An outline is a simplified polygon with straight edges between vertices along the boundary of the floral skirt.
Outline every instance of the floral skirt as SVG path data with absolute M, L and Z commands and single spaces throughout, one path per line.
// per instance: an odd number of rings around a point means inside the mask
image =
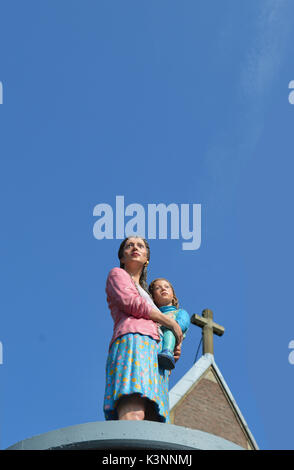
M 169 423 L 169 397 L 168 393 L 169 371 L 158 368 L 158 360 L 157 356 L 161 349 L 161 343 L 148 336 L 137 333 L 131 333 L 119 337 L 111 346 L 108 356 L 106 366 L 106 383 L 104 401 L 104 412 L 106 420 L 117 420 L 118 418 L 116 407 L 117 400 L 125 395 L 136 394 L 149 399 L 155 408 L 158 417 L 158 421 Z

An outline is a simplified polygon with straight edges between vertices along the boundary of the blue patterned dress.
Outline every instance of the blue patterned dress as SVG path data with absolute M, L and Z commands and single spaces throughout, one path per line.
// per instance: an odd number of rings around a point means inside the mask
M 169 371 L 158 368 L 158 354 L 161 350 L 162 341 L 157 341 L 149 336 L 143 335 L 139 333 L 130 333 L 117 338 L 111 345 L 108 356 L 106 366 L 106 381 L 104 401 L 104 412 L 106 420 L 117 420 L 116 401 L 121 397 L 127 395 L 136 394 L 146 398 L 152 401 L 158 415 L 158 421 L 169 423 L 169 394 L 168 390 L 169 380 Z M 141 286 L 137 286 L 140 294 L 145 297 L 144 293 L 141 292 Z

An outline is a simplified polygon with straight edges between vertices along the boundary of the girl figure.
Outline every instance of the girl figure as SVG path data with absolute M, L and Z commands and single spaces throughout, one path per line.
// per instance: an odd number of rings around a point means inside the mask
M 163 422 L 169 422 L 169 411 L 168 388 L 169 372 L 159 368 L 157 355 L 161 348 L 161 338 L 158 324 L 171 329 L 176 337 L 179 345 L 182 340 L 182 330 L 176 321 L 163 313 L 155 306 L 149 293 L 146 280 L 147 276 L 147 266 L 149 262 L 150 252 L 149 246 L 146 240 L 139 237 L 128 237 L 121 243 L 118 254 L 120 262 L 120 267 L 112 268 L 108 275 L 106 285 L 107 300 L 114 323 L 113 334 L 110 343 L 106 367 L 106 382 L 104 402 L 104 412 L 106 420 L 142 420 L 146 419 Z M 180 347 L 175 348 L 175 358 L 178 359 L 180 355 Z
M 169 281 L 163 278 L 158 278 L 150 283 L 149 290 L 156 305 L 162 313 L 167 314 L 175 320 L 181 328 L 184 337 L 190 323 L 190 318 L 188 314 L 185 310 L 179 308 L 179 303 L 173 287 Z M 175 367 L 174 350 L 176 342 L 176 338 L 171 330 L 164 326 L 162 327 L 163 333 L 162 350 L 158 355 L 159 366 L 163 369 L 171 370 Z

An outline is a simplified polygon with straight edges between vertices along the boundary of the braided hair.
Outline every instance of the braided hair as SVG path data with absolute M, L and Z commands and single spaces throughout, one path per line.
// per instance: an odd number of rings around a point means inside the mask
M 118 255 L 118 257 L 120 261 L 120 268 L 125 269 L 124 265 L 121 261 L 121 260 L 123 256 L 124 248 L 129 238 L 137 238 L 142 239 L 144 243 L 147 251 L 147 259 L 149 263 L 150 255 L 150 248 L 148 243 L 146 239 L 143 238 L 138 236 L 131 236 L 126 238 L 122 241 L 122 242 L 119 248 Z M 139 283 L 142 288 L 150 295 L 150 293 L 148 289 L 147 278 L 147 266 L 144 265 L 143 269 L 141 273 Z

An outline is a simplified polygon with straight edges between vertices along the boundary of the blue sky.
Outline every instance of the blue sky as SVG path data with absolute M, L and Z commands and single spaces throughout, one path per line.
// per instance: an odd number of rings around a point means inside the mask
M 294 79 L 294 4 L 289 0 L 279 1 L 266 0 L 130 1 L 50 0 L 1 1 L 0 6 L 0 80 L 3 86 L 3 103 L 0 108 L 1 199 L 1 299 L 0 340 L 3 347 L 3 363 L 0 367 L 0 448 L 5 448 L 22 439 L 54 429 L 90 421 L 103 420 L 104 369 L 112 325 L 105 298 L 105 283 L 108 271 L 118 265 L 117 252 L 121 240 L 98 240 L 93 237 L 94 206 L 106 202 L 115 210 L 115 196 L 124 195 L 126 204 L 139 203 L 147 210 L 147 204 L 202 204 L 202 244 L 197 251 L 182 251 L 182 240 L 150 240 L 151 254 L 148 281 L 162 275 L 171 280 L 182 305 L 191 315 L 211 307 L 215 320 L 226 328 L 223 338 L 215 338 L 215 359 L 261 449 L 293 449 L 293 388 L 294 366 L 289 363 L 289 344 L 294 338 L 293 301 L 293 142 L 294 108 L 289 101 L 288 83 Z M 201 336 L 200 329 L 192 325 L 184 343 L 182 357 L 171 377 L 171 387 L 192 366 Z

